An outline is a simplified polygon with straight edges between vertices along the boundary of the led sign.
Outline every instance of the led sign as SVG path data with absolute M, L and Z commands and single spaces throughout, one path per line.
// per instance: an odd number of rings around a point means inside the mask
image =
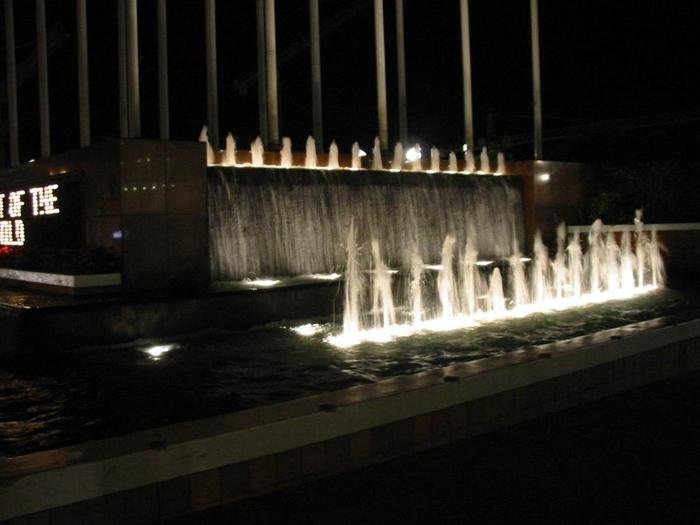
M 24 246 L 29 232 L 28 224 L 32 223 L 32 228 L 40 228 L 36 219 L 60 215 L 61 211 L 59 199 L 60 193 L 58 183 L 49 185 L 39 186 L 11 191 L 1 190 L 0 195 L 0 245 L 9 246 Z

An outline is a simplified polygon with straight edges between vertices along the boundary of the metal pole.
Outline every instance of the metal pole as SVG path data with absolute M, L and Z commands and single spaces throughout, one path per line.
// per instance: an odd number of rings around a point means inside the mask
M 539 36 L 538 5 L 538 0 L 530 0 L 532 55 L 533 100 L 534 122 L 534 158 L 538 160 L 542 159 L 543 155 L 542 105 L 541 94 L 540 61 Z
M 47 52 L 46 14 L 45 7 L 45 0 L 36 0 L 37 45 L 37 58 L 38 80 L 40 123 L 41 156 L 46 157 L 50 156 L 50 126 L 49 103 L 48 75 Z
M 79 108 L 80 136 L 80 145 L 83 147 L 90 145 L 91 140 L 90 135 L 90 101 L 89 82 L 88 59 L 87 22 L 86 5 L 85 0 L 76 0 L 77 28 L 78 66 Z
M 118 77 L 119 89 L 119 107 L 120 129 L 120 137 L 124 138 L 129 136 L 128 102 L 127 57 L 126 30 L 126 11 L 125 0 L 117 0 L 118 14 L 118 51 L 119 73 Z
M 379 135 L 381 147 L 384 151 L 388 149 L 387 95 L 386 88 L 386 76 L 385 53 L 383 3 L 383 0 L 374 0 L 375 38 L 376 69 L 377 83 L 377 97 L 378 113 Z
M 257 46 L 258 102 L 259 124 L 259 132 L 266 147 L 269 143 L 268 130 L 267 104 L 266 97 L 267 90 L 266 83 L 266 54 L 264 0 L 256 0 L 256 26 Z
M 313 132 L 317 149 L 320 153 L 323 151 L 322 97 L 321 78 L 320 28 L 319 4 L 318 0 L 309 0 L 310 16 L 311 70 L 312 84 L 312 110 Z
M 474 152 L 473 106 L 472 101 L 472 83 L 471 64 L 470 41 L 469 10 L 469 5 L 468 0 L 460 0 L 460 13 L 461 33 L 462 55 L 463 83 L 464 114 L 465 130 L 465 141 L 470 151 Z
M 268 114 L 268 129 L 270 146 L 276 148 L 280 146 L 279 114 L 278 105 L 277 70 L 276 41 L 275 14 L 275 5 L 274 0 L 265 0 L 266 53 L 266 71 Z
M 127 63 L 127 92 L 129 131 L 128 136 L 131 138 L 141 138 L 140 94 L 139 73 L 138 32 L 138 21 L 137 0 L 127 0 L 126 19 Z
M 13 0 L 5 0 L 5 6 L 6 58 L 7 80 L 8 108 L 9 144 L 10 148 L 10 166 L 19 165 L 18 124 L 17 99 L 16 74 L 14 19 Z
M 405 47 L 404 22 L 404 5 L 403 0 L 396 0 L 396 31 L 398 91 L 399 133 L 400 141 L 405 147 L 408 141 L 407 120 L 407 101 L 406 78 Z
M 207 80 L 207 106 L 209 137 L 209 141 L 213 148 L 219 148 L 218 105 L 217 64 L 216 35 L 216 0 L 206 0 L 205 6 L 206 38 Z
M 157 21 L 158 43 L 158 62 L 159 84 L 159 94 L 160 138 L 163 140 L 169 140 L 170 136 L 169 97 L 168 74 L 167 11 L 166 0 L 158 0 L 157 7 L 158 23 Z

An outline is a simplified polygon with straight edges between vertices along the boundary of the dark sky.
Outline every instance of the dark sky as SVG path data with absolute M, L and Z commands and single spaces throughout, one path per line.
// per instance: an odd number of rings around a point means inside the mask
M 694 72 L 698 65 L 695 48 L 700 46 L 700 5 L 694 2 L 643 0 L 540 0 L 544 130 L 594 121 L 670 112 L 684 112 L 700 107 L 700 96 Z M 526 133 L 532 129 L 529 0 L 471 0 L 472 51 L 476 139 Z M 458 0 L 405 0 L 407 52 L 409 134 L 426 145 L 461 145 L 463 135 Z M 373 14 L 370 1 L 366 9 L 322 40 L 325 139 L 336 138 L 343 152 L 356 139 L 367 149 L 376 131 L 376 115 Z M 219 0 L 217 10 L 219 69 L 220 125 L 222 134 L 231 129 L 243 148 L 258 134 L 256 83 L 251 81 L 247 95 L 238 94 L 233 84 L 256 73 L 255 0 Z M 169 0 L 169 52 L 172 136 L 176 139 L 195 140 L 206 117 L 203 0 Z M 116 4 L 115 0 L 88 0 L 92 132 L 94 141 L 118 136 Z M 54 153 L 78 146 L 76 58 L 74 1 L 46 0 L 48 25 L 66 33 L 65 43 L 50 58 L 52 139 Z M 289 135 L 299 150 L 311 127 L 308 48 L 279 66 L 282 135 Z M 158 137 L 155 1 L 139 1 L 143 137 Z M 308 37 L 308 2 L 304 0 L 277 0 L 278 49 L 281 53 Z M 36 76 L 31 74 L 19 89 L 21 159 L 37 156 L 39 150 Z M 397 136 L 395 57 L 394 1 L 385 0 L 385 8 L 391 141 Z M 33 49 L 35 36 L 34 1 L 15 0 L 18 66 Z M 328 24 L 350 2 L 346 0 L 320 0 L 322 25 Z

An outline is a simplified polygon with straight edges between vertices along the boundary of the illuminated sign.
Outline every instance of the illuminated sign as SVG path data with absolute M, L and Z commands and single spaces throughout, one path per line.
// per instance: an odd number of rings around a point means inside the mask
M 69 182 L 61 185 L 55 184 L 36 185 L 19 189 L 0 189 L 0 246 L 23 246 L 29 243 L 37 245 L 58 244 L 64 245 L 71 244 L 78 230 L 75 226 L 75 213 L 80 201 L 77 183 Z M 63 203 L 73 217 L 63 217 Z

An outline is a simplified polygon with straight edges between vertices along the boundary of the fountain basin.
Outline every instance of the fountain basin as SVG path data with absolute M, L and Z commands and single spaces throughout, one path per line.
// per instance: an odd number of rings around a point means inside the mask
M 121 512 L 134 521 L 156 521 L 355 468 L 451 442 L 636 387 L 700 369 L 700 320 L 689 314 L 665 318 L 659 318 L 564 341 L 518 350 L 502 355 L 235 413 L 3 460 L 0 466 L 4 489 L 0 496 L 0 519 L 28 516 L 42 520 L 58 515 L 85 522 Z

